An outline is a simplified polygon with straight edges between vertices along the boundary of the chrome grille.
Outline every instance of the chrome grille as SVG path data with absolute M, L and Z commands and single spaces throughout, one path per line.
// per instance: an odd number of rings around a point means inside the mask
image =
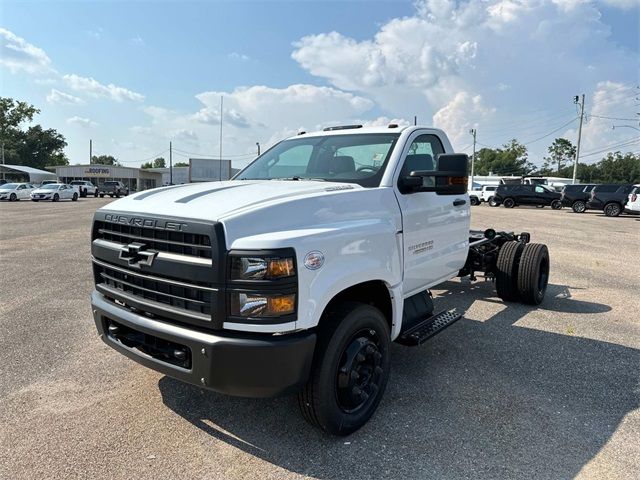
M 98 285 L 105 285 L 109 290 L 137 297 L 145 300 L 202 315 L 202 320 L 209 320 L 212 312 L 212 295 L 216 293 L 216 289 L 146 274 L 135 272 L 105 263 L 94 259 L 94 267 Z
M 164 230 L 147 227 L 142 227 L 96 220 L 94 226 L 95 238 L 98 238 L 122 244 L 128 244 L 134 242 L 139 242 L 144 244 L 150 249 L 162 252 L 166 252 L 212 259 L 212 245 L 208 235 Z

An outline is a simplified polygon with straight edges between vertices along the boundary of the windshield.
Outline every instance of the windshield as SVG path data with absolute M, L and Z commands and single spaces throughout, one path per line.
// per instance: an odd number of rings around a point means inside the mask
M 355 183 L 365 187 L 378 187 L 385 168 L 399 134 L 395 133 L 380 133 L 378 134 L 336 135 L 313 137 L 304 137 L 282 141 L 266 152 L 233 178 L 241 180 L 274 179 L 300 180 L 308 179 Z
M 16 183 L 7 183 L 3 185 L 0 185 L 0 189 L 13 189 L 17 188 L 20 184 Z
M 49 189 L 54 190 L 59 188 L 59 185 L 57 184 L 46 184 L 41 187 L 41 189 Z

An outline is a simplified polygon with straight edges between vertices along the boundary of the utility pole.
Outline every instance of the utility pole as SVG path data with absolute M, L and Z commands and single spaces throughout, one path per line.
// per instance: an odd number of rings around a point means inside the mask
M 582 94 L 581 103 L 579 95 L 574 97 L 574 103 L 580 105 L 580 120 L 578 136 L 576 152 L 573 173 L 572 184 L 576 184 L 577 171 L 577 167 L 579 159 L 581 140 L 582 127 L 583 123 L 584 113 L 585 98 L 585 94 Z
M 1 150 L 2 162 L 3 166 L 5 163 L 4 146 L 4 140 L 1 145 Z
M 257 155 L 260 156 L 260 143 L 258 142 L 256 142 L 257 150 Z
M 93 163 L 92 162 L 92 139 L 90 139 L 89 144 L 89 164 Z
M 414 115 L 414 126 L 417 125 L 417 117 L 418 116 Z
M 170 141 L 169 155 L 170 167 L 169 165 L 170 175 L 170 185 L 173 185 L 173 177 L 172 154 L 172 142 Z
M 220 109 L 220 128 L 219 151 L 219 179 L 221 182 L 222 178 L 222 135 L 223 113 L 223 97 L 221 94 Z
M 476 152 L 476 140 L 477 132 L 475 128 L 472 128 L 469 132 L 473 137 L 473 151 L 471 165 L 471 174 L 470 189 L 473 189 L 474 167 Z

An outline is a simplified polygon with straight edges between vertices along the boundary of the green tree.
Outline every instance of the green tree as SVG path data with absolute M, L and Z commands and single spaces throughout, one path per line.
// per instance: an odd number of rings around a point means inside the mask
M 52 129 L 45 129 L 39 125 L 31 126 L 25 130 L 22 126 L 23 123 L 32 121 L 34 116 L 41 111 L 26 102 L 17 101 L 7 97 L 0 97 L 0 141 L 4 146 L 5 163 L 29 166 L 42 169 L 49 165 L 67 165 L 68 161 L 63 150 L 67 144 L 63 135 Z
M 92 156 L 91 163 L 94 164 L 109 165 L 116 166 L 120 166 L 118 160 L 114 157 L 110 155 L 105 155 L 95 156 L 96 155 Z
M 178 162 L 173 165 L 175 167 L 189 167 L 189 163 L 187 162 Z
M 528 155 L 526 146 L 519 143 L 516 139 L 513 139 L 501 147 L 496 149 L 490 148 L 484 148 L 477 152 L 475 164 L 475 174 L 480 175 L 489 175 L 490 173 L 496 175 L 524 175 L 530 173 L 533 168 L 532 164 L 528 161 Z
M 157 158 L 153 160 L 153 162 L 149 161 L 142 164 L 140 168 L 144 169 L 155 168 L 166 168 L 166 162 L 164 158 L 162 157 L 157 157 Z
M 562 138 L 556 138 L 552 144 L 548 149 L 549 155 L 548 157 L 544 157 L 544 163 L 540 173 L 543 174 L 549 174 L 553 171 L 559 174 L 561 170 L 575 159 L 576 152 L 576 148 L 569 140 Z

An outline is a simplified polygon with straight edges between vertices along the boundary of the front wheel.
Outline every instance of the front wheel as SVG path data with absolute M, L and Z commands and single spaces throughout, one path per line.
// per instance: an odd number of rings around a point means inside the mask
M 470 197 L 470 203 L 473 207 L 474 206 L 480 205 L 480 201 L 475 197 Z
M 573 203 L 572 208 L 573 212 L 578 213 L 584 213 L 586 210 L 586 204 L 584 201 L 578 200 Z
M 97 189 L 94 193 L 94 198 L 97 198 L 98 196 L 98 194 Z
M 78 194 L 76 193 L 74 193 L 72 199 L 72 201 L 77 201 L 78 199 Z
M 562 208 L 562 204 L 560 200 L 553 200 L 551 203 L 551 208 L 554 210 L 558 210 Z
M 488 202 L 490 206 L 491 207 L 495 207 L 499 206 L 499 202 L 498 202 L 493 198 L 495 197 L 489 197 Z
M 610 203 L 606 205 L 605 204 L 604 211 L 605 215 L 609 217 L 615 217 L 619 216 L 622 210 L 621 209 L 620 205 L 616 203 Z
M 298 402 L 304 418 L 311 424 L 333 435 L 346 436 L 361 428 L 371 417 L 377 408 L 384 393 L 389 376 L 389 361 L 390 339 L 389 326 L 383 314 L 376 307 L 354 302 L 345 302 L 328 312 L 318 331 L 318 338 L 311 375 L 307 383 L 298 395 Z
M 11 193 L 10 197 L 9 198 L 10 201 L 17 201 L 17 195 L 15 193 Z
M 56 193 L 56 195 L 55 193 L 52 199 L 53 202 L 58 202 L 60 198 L 59 196 L 60 195 Z
M 503 202 L 504 207 L 507 208 L 513 208 L 515 205 L 515 201 L 511 198 L 506 198 Z

